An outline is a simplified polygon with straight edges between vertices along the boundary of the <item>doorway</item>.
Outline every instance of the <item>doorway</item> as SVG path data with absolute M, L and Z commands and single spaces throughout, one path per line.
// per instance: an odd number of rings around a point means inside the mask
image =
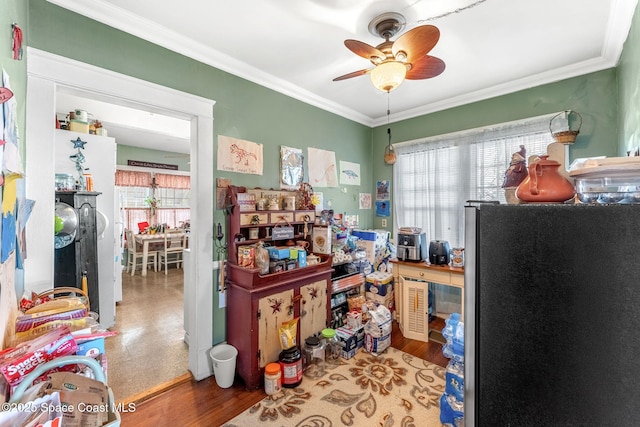
M 28 47 L 27 86 L 26 189 L 27 198 L 39 201 L 40 209 L 33 212 L 27 227 L 27 244 L 30 251 L 25 263 L 25 288 L 37 292 L 45 291 L 53 280 L 53 240 L 41 236 L 53 236 L 53 221 L 49 221 L 54 202 L 54 170 L 49 159 L 54 158 L 53 145 L 46 141 L 53 141 L 56 93 L 61 88 L 68 88 L 92 94 L 94 98 L 102 101 L 168 115 L 187 120 L 191 123 L 190 149 L 191 163 L 191 224 L 190 253 L 185 264 L 184 298 L 186 307 L 184 321 L 189 347 L 188 366 L 196 381 L 213 375 L 208 353 L 212 343 L 213 279 L 212 263 L 213 207 L 213 111 L 214 101 L 129 77 Z

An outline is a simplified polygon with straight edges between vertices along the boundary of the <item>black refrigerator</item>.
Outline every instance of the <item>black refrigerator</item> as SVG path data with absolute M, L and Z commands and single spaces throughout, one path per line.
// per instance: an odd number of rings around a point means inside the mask
M 465 391 L 464 396 L 465 426 L 495 427 L 500 426 L 640 426 L 640 205 L 551 205 L 510 205 L 471 203 L 465 207 Z

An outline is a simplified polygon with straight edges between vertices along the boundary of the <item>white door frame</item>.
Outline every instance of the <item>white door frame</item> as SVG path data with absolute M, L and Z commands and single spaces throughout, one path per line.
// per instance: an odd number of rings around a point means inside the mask
M 191 230 L 190 242 L 191 254 L 185 280 L 185 297 L 190 299 L 184 303 L 191 307 L 185 314 L 185 326 L 189 341 L 189 358 L 188 367 L 197 381 L 213 374 L 208 354 L 213 338 L 213 197 L 215 193 L 213 172 L 213 107 L 215 101 L 158 85 L 32 48 L 27 48 L 26 159 L 26 197 L 37 201 L 26 229 L 29 253 L 25 263 L 25 289 L 40 292 L 49 288 L 53 282 L 53 239 L 43 239 L 42 236 L 53 236 L 54 187 L 53 152 L 56 89 L 61 86 L 96 95 L 95 99 L 191 120 Z

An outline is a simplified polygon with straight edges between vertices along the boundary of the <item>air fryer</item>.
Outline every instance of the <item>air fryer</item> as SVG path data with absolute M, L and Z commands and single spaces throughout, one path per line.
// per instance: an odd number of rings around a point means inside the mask
M 430 242 L 429 249 L 429 259 L 431 264 L 436 265 L 448 265 L 450 260 L 450 247 L 447 241 L 434 240 Z

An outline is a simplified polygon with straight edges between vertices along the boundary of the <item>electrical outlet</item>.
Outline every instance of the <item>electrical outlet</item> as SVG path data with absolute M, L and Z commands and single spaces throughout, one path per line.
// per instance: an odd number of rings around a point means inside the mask
M 381 226 L 383 227 L 387 227 L 387 221 L 386 219 L 382 219 L 381 222 Z

